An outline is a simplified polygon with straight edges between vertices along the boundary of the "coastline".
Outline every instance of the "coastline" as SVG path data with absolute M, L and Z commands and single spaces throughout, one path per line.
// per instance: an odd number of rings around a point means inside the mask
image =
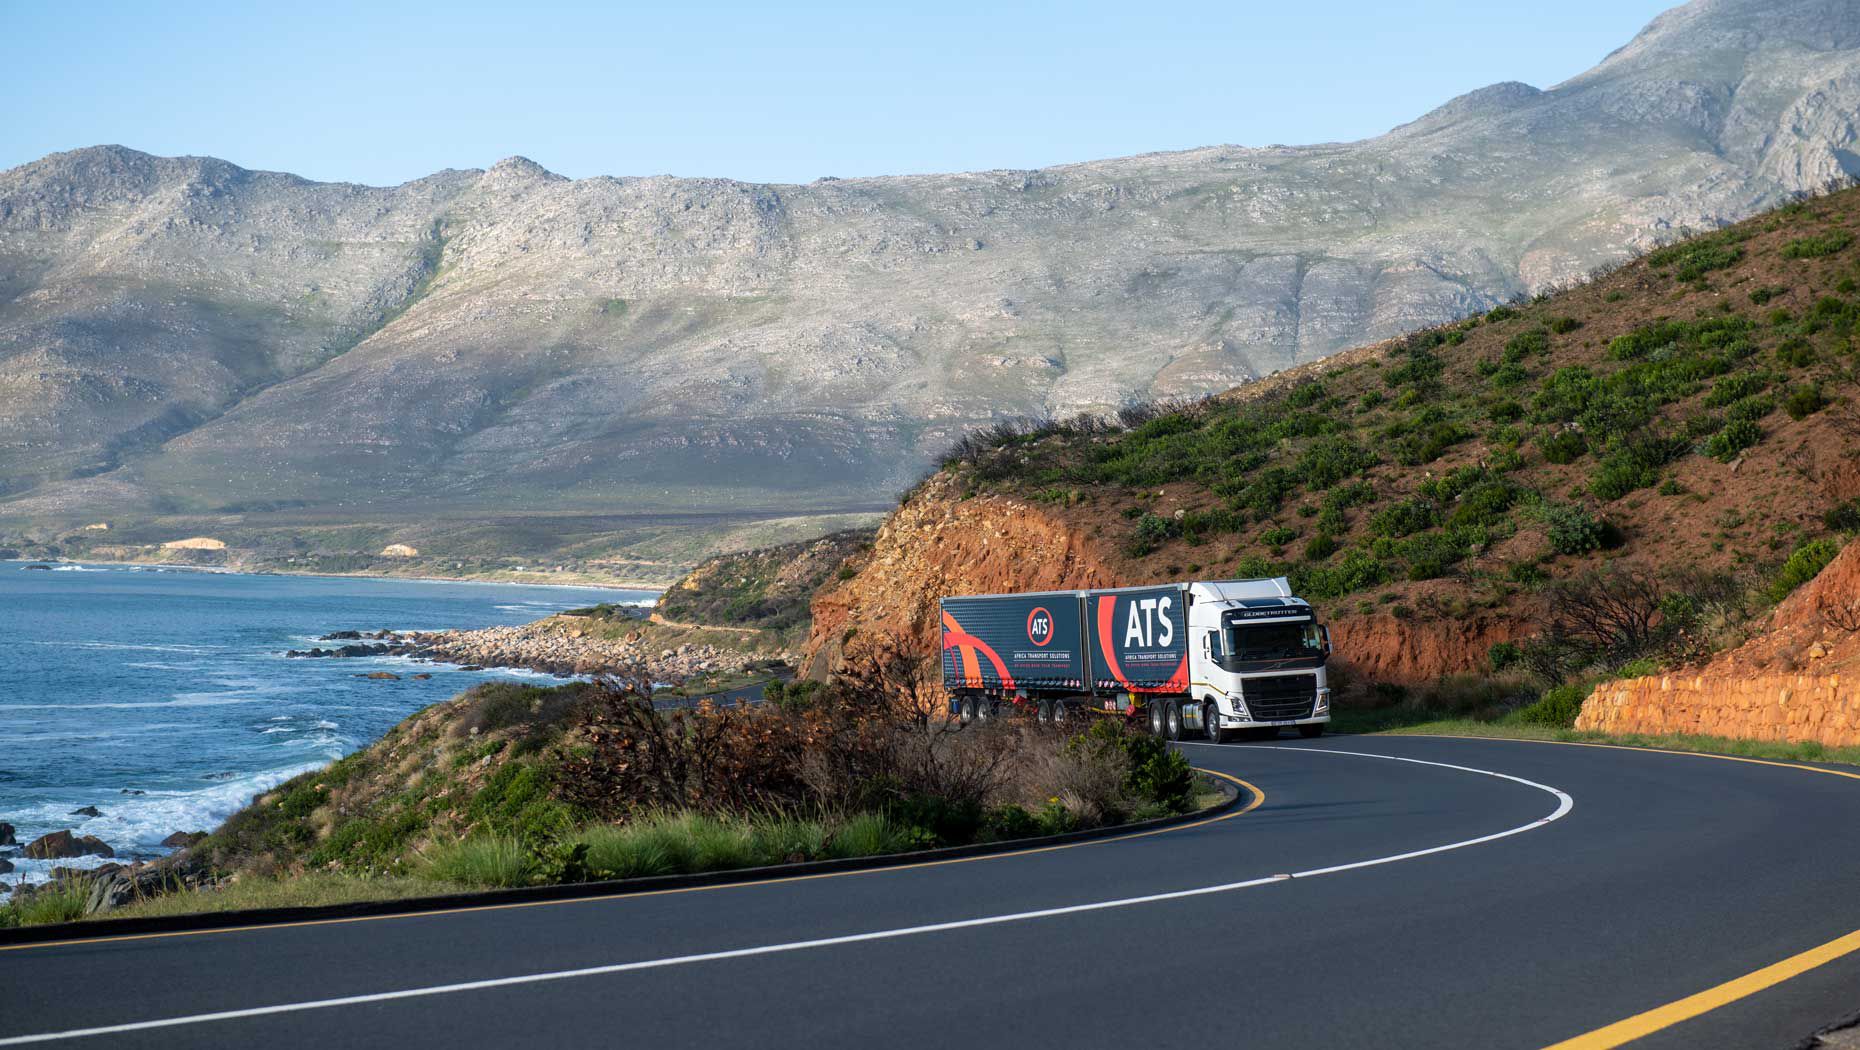
M 664 583 L 593 581 L 560 582 L 560 574 L 548 573 L 529 574 L 538 578 L 496 578 L 484 576 L 440 576 L 361 572 L 335 573 L 266 568 L 246 568 L 153 561 L 50 558 L 21 558 L 0 561 L 0 564 L 35 564 L 98 567 L 126 566 L 161 570 L 253 576 L 282 576 L 312 578 L 380 580 L 448 584 L 474 584 L 575 589 L 641 591 L 661 595 L 669 588 Z

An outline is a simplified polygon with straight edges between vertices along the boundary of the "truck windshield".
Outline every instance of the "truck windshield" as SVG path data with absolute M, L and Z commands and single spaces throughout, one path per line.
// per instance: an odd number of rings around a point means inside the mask
M 1314 660 L 1322 658 L 1322 639 L 1318 626 L 1311 621 L 1289 623 L 1262 623 L 1233 625 L 1229 628 L 1226 657 L 1237 663 L 1251 664 L 1266 661 Z

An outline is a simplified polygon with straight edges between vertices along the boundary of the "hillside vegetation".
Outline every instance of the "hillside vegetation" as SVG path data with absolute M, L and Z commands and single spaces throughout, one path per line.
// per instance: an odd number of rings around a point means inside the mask
M 1104 410 L 1134 399 L 1200 395 L 1576 278 L 1685 226 L 1714 227 L 1854 172 L 1853 115 L 1860 110 L 1860 30 L 1853 0 L 1698 0 L 1662 14 L 1590 69 L 1544 90 L 1513 81 L 1476 89 L 1371 139 L 1304 146 L 1217 145 L 1029 170 L 820 179 L 794 186 L 666 176 L 563 178 L 522 157 L 384 188 L 318 182 L 202 157 L 156 157 L 113 145 L 71 150 L 0 172 L 0 523 L 70 525 L 177 515 L 291 519 L 333 508 L 403 527 L 455 514 L 558 514 L 854 510 L 893 494 L 959 433 L 1014 413 Z
M 1091 417 L 1004 425 L 969 436 L 904 506 L 945 501 L 953 521 L 968 502 L 1043 520 L 1086 552 L 1073 572 L 1109 582 L 1287 575 L 1348 638 L 1365 641 L 1394 626 L 1405 640 L 1431 629 L 1451 669 L 1516 674 L 1463 702 L 1511 707 L 1549 685 L 1694 657 L 1739 639 L 1751 618 L 1819 571 L 1860 522 L 1860 193 L 1849 189 L 1670 245 L 1589 283 L 1339 356 L 1200 403 L 1135 406 L 1111 421 Z M 819 608 L 899 608 L 893 553 L 913 541 L 888 526 L 871 579 L 851 581 Z M 1358 693 L 1400 694 L 1360 680 Z M 817 631 L 815 651 L 836 640 Z

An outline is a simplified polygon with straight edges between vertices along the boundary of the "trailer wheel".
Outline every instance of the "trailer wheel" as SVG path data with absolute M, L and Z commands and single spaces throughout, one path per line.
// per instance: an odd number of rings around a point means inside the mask
M 1057 700 L 1051 705 L 1050 718 L 1053 725 L 1064 725 L 1070 718 L 1072 705 L 1066 700 Z
M 1040 700 L 1036 710 L 1036 718 L 1038 723 L 1043 724 L 1050 724 L 1053 720 L 1053 705 L 1050 701 L 1044 700 Z
M 1325 727 L 1325 723 L 1316 723 L 1297 726 L 1300 737 L 1308 739 L 1317 738 L 1323 734 Z
M 1217 744 L 1225 742 L 1226 733 L 1220 725 L 1218 708 L 1213 702 L 1203 704 L 1202 711 L 1202 723 L 1205 736 L 1208 742 Z
M 991 720 L 997 716 L 997 702 L 993 697 L 983 699 L 978 705 L 976 716 L 978 720 L 985 721 Z
M 1158 702 L 1150 702 L 1147 707 L 1149 730 L 1152 735 L 1159 737 L 1164 737 L 1166 733 L 1165 721 L 1162 704 Z
M 978 717 L 978 706 L 975 698 L 971 696 L 963 699 L 960 706 L 959 720 L 962 725 L 972 724 Z
M 1172 741 L 1181 740 L 1183 727 L 1181 707 L 1178 701 L 1165 701 L 1164 710 L 1165 738 Z

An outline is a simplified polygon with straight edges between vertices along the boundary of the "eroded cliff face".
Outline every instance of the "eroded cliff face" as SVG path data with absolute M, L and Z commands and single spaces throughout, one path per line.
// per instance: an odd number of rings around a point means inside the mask
M 931 658 L 939 651 L 938 599 L 949 595 L 1114 586 L 1129 582 L 1118 575 L 1111 553 L 1089 537 L 1084 530 L 1047 509 L 1011 498 L 988 496 L 963 499 L 946 475 L 938 475 L 903 503 L 879 529 L 870 557 L 861 572 L 816 596 L 804 667 L 809 677 L 822 678 L 840 669 L 848 658 L 896 647 Z
M 897 649 L 931 660 L 939 647 L 938 600 L 943 596 L 1164 583 L 1095 536 L 1089 509 L 1056 507 L 999 496 L 964 497 L 953 477 L 940 473 L 896 510 L 879 530 L 869 561 L 852 577 L 822 592 L 814 599 L 812 630 L 805 649 L 804 673 L 823 679 L 863 655 Z M 1446 620 L 1380 613 L 1331 619 L 1339 681 L 1352 693 L 1365 692 L 1372 683 L 1421 685 L 1445 675 L 1477 670 L 1491 644 L 1529 633 L 1525 622 L 1500 612 Z
M 1586 700 L 1575 727 L 1612 733 L 1685 734 L 1777 741 L 1815 741 L 1831 746 L 1860 745 L 1860 543 L 1851 542 L 1820 574 L 1777 607 L 1766 632 L 1700 668 L 1604 683 Z

